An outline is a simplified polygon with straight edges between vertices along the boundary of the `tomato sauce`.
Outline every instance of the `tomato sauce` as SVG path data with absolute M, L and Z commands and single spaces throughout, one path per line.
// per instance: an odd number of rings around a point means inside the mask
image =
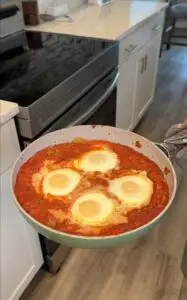
M 147 223 L 157 216 L 165 207 L 169 200 L 169 189 L 162 172 L 156 164 L 148 158 L 142 154 L 129 147 L 105 141 L 95 141 L 93 140 L 84 142 L 77 140 L 76 142 L 60 144 L 49 147 L 38 152 L 32 157 L 21 167 L 16 179 L 15 190 L 15 194 L 20 204 L 26 212 L 38 221 L 52 228 L 63 232 L 80 235 L 80 226 L 67 220 L 61 222 L 52 215 L 49 211 L 50 209 L 62 210 L 66 212 L 70 209 L 70 205 L 65 197 L 50 197 L 46 200 L 41 193 L 37 193 L 32 184 L 32 176 L 42 168 L 45 161 L 52 161 L 54 165 L 58 165 L 61 167 L 72 167 L 72 161 L 78 158 L 85 153 L 91 150 L 106 147 L 117 154 L 120 162 L 118 169 L 114 169 L 104 175 L 98 172 L 87 176 L 83 179 L 82 188 L 79 192 L 89 187 L 90 188 L 100 185 L 107 189 L 108 183 L 107 179 L 113 179 L 128 173 L 129 170 L 146 171 L 148 176 L 152 181 L 154 185 L 154 191 L 150 203 L 146 206 L 140 209 L 133 209 L 127 213 L 127 217 L 128 221 L 123 224 L 104 227 L 97 227 L 91 231 L 81 232 L 81 235 L 90 236 L 94 235 L 101 236 L 108 236 L 123 233 L 139 227 Z M 73 191 L 72 198 L 74 197 Z

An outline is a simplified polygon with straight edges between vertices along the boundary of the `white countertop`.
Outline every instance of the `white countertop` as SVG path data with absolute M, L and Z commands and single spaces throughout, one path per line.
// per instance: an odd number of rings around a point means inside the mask
M 119 0 L 115 0 L 115 1 L 102 7 L 95 5 L 84 5 L 81 9 L 69 15 L 73 18 L 73 22 L 57 21 L 53 21 L 44 23 L 37 26 L 30 26 L 25 28 L 28 30 L 32 30 L 48 32 L 70 34 L 81 36 L 92 37 L 107 39 L 118 40 L 124 36 L 134 28 L 139 25 L 147 19 L 154 15 L 160 11 L 167 7 L 167 3 L 163 3 L 147 1 L 137 1 Z
M 6 122 L 11 119 L 16 115 L 19 113 L 19 108 L 17 104 L 10 102 L 2 100 L 0 100 L 0 125 L 4 124 Z

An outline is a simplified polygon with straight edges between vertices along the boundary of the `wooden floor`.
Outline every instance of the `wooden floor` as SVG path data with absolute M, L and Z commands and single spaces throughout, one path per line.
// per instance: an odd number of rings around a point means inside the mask
M 30 300 L 187 300 L 187 279 L 184 279 L 180 266 L 185 242 L 187 238 L 187 171 L 186 171 L 175 200 L 175 202 L 166 219 L 153 231 L 145 237 L 131 244 L 126 244 L 123 248 L 110 250 L 83 250 L 79 249 L 73 250 L 69 258 L 56 276 L 51 275 L 42 271 L 37 278 L 37 284 L 32 284 L 20 300 Z M 187 48 L 173 48 L 162 56 L 159 71 L 158 84 L 154 103 L 152 104 L 147 113 L 139 125 L 136 131 L 150 139 L 156 141 L 161 141 L 167 128 L 173 123 L 180 122 L 187 116 Z

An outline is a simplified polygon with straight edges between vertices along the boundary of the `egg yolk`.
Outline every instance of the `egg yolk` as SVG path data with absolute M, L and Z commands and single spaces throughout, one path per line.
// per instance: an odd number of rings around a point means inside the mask
M 109 192 L 113 194 L 121 200 L 123 205 L 128 209 L 139 208 L 148 205 L 151 200 L 151 197 L 153 193 L 153 182 L 148 178 L 146 173 L 142 172 L 141 173 L 134 175 L 129 175 L 118 178 L 115 179 L 110 181 L 109 186 Z
M 128 182 L 124 182 L 122 185 L 122 189 L 126 195 L 139 194 L 140 190 L 139 186 L 134 182 L 130 181 L 126 181 Z
M 81 224 L 79 225 L 84 225 L 97 226 L 105 223 L 112 214 L 114 210 L 114 206 L 113 202 L 110 198 L 106 197 L 103 193 L 99 191 L 97 192 L 89 191 L 91 192 L 86 193 L 78 198 L 73 205 L 71 210 L 72 218 L 75 222 Z
M 83 215 L 88 217 L 92 217 L 91 218 L 99 214 L 100 212 L 101 207 L 100 203 L 97 202 L 93 200 L 88 200 L 84 202 L 79 205 L 79 212 Z
M 118 158 L 117 154 L 109 150 L 104 149 L 100 149 L 98 150 L 93 150 L 86 153 L 79 159 L 74 162 L 75 163 L 75 167 L 82 170 L 86 172 L 102 172 L 104 173 L 117 167 L 118 163 Z
M 48 183 L 49 181 L 49 185 L 53 186 L 53 188 L 65 188 L 68 184 L 69 180 L 67 176 L 65 175 L 59 174 L 55 174 L 49 179 Z
M 63 168 L 65 169 L 58 169 L 47 173 L 44 177 L 42 185 L 43 187 L 43 191 L 45 195 L 49 195 L 48 194 L 56 196 L 63 196 L 67 195 L 73 191 L 79 183 L 81 178 L 80 174 L 68 168 Z
M 96 153 L 98 152 L 94 153 L 89 157 L 90 162 L 94 164 L 98 164 L 106 161 L 106 156 L 101 153 Z

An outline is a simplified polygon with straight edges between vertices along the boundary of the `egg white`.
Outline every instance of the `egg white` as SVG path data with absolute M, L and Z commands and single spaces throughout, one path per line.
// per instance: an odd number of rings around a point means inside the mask
M 52 165 L 53 167 L 54 162 L 49 160 L 45 160 L 47 161 L 44 161 L 43 165 L 40 170 L 36 173 L 35 172 L 32 176 L 32 185 L 34 188 L 36 192 L 36 193 L 40 194 L 41 191 L 40 188 L 41 181 L 43 180 L 44 176 L 46 176 L 49 171 L 49 169 Z
M 75 161 L 75 164 L 76 168 L 80 169 L 86 172 L 100 172 L 104 173 L 108 171 L 117 167 L 118 163 L 118 159 L 117 154 L 111 151 L 103 149 L 98 149 L 100 150 L 93 150 L 88 152 L 82 156 L 79 160 Z
M 47 195 L 49 194 L 55 196 L 65 196 L 72 192 L 76 187 L 79 184 L 81 177 L 79 173 L 74 171 L 74 170 L 67 168 L 63 168 L 65 169 L 58 169 L 47 173 L 46 177 L 45 175 L 44 177 L 42 185 L 44 194 Z
M 114 210 L 114 205 L 112 200 L 106 196 L 101 192 L 89 192 L 85 194 L 76 199 L 76 200 L 72 207 L 71 212 L 72 218 L 75 222 L 81 224 L 79 225 L 84 225 L 97 226 L 102 225 L 112 214 Z M 93 208 L 92 204 L 96 203 L 98 207 L 98 212 L 94 214 L 93 212 Z M 87 206 L 87 211 L 86 213 L 82 211 L 81 210 L 81 205 L 85 205 L 86 204 Z
M 147 176 L 145 172 L 139 174 L 133 175 L 124 176 L 110 181 L 108 191 L 117 197 L 122 201 L 122 204 L 128 208 L 140 208 L 149 204 L 151 200 L 151 197 L 153 193 L 153 183 Z

